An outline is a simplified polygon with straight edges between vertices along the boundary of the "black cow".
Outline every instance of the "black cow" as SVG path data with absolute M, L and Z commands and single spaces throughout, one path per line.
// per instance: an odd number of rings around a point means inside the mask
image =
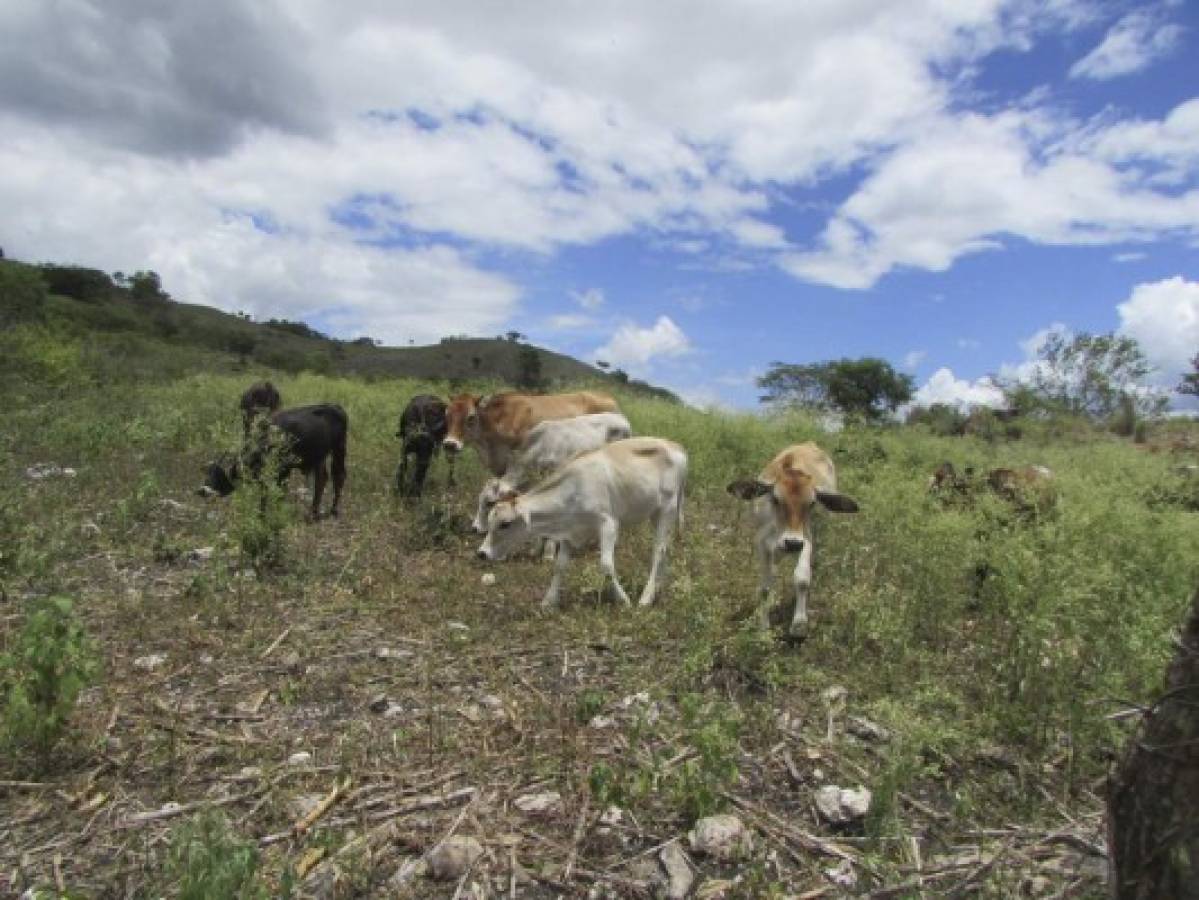
M 417 395 L 411 399 L 401 414 L 396 436 L 402 440 L 401 459 L 396 475 L 395 491 L 404 496 L 419 497 L 423 490 L 423 486 L 431 460 L 438 452 L 447 432 L 447 404 L 439 398 L 431 395 Z M 451 487 L 454 483 L 453 470 L 454 457 L 447 454 L 448 483 Z M 415 456 L 415 467 L 410 484 L 406 484 L 407 469 L 410 456 Z
M 330 457 L 334 495 L 330 515 L 337 517 L 341 491 L 346 477 L 345 467 L 348 427 L 348 417 L 343 408 L 335 404 L 319 404 L 278 411 L 269 416 L 269 426 L 264 422 L 253 440 L 248 440 L 239 459 L 234 460 L 227 468 L 219 461 L 207 467 L 205 485 L 199 490 L 199 494 L 227 496 L 234 490 L 244 468 L 254 479 L 261 476 L 268 454 L 278 451 L 279 465 L 279 484 L 284 483 L 291 471 L 298 468 L 305 474 L 314 473 L 312 518 L 319 518 L 322 495 L 329 476 L 325 460 Z
M 270 380 L 252 384 L 241 396 L 239 404 L 242 413 L 245 438 L 248 443 L 250 436 L 251 427 L 255 418 L 264 413 L 268 414 L 276 412 L 281 407 L 281 396 Z

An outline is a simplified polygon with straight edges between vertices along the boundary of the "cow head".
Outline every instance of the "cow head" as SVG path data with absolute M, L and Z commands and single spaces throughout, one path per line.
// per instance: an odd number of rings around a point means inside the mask
M 799 552 L 803 550 L 812 510 L 817 502 L 833 512 L 852 513 L 859 511 L 857 503 L 846 495 L 817 488 L 810 474 L 800 469 L 786 468 L 772 481 L 760 479 L 734 481 L 727 486 L 728 492 L 744 500 L 755 501 L 755 508 L 760 518 L 772 526 L 775 537 L 773 549 L 779 552 Z
M 476 554 L 480 559 L 500 562 L 531 538 L 528 513 L 521 506 L 519 495 L 510 492 L 499 498 L 488 515 L 486 536 Z
M 487 523 L 490 512 L 501 497 L 512 493 L 512 489 L 499 478 L 491 478 L 485 484 L 479 495 L 477 511 L 475 519 L 472 523 L 472 529 L 479 534 L 485 534 L 488 527 Z
M 446 435 L 442 442 L 444 449 L 451 454 L 461 451 L 467 443 L 477 441 L 481 432 L 479 421 L 479 411 L 485 402 L 485 397 L 463 394 L 452 399 L 446 411 Z
M 202 469 L 205 475 L 204 484 L 197 490 L 197 494 L 204 497 L 219 496 L 227 496 L 233 492 L 240 477 L 240 466 L 236 459 L 231 459 L 226 455 L 217 461 L 210 464 Z

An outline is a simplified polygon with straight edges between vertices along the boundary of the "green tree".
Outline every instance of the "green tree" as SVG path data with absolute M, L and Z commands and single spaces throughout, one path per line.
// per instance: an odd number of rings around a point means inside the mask
M 518 370 L 517 384 L 522 388 L 533 389 L 540 387 L 542 383 L 542 368 L 540 352 L 536 349 L 531 347 L 522 347 L 517 356 Z
M 138 271 L 128 278 L 129 290 L 133 299 L 138 302 L 147 304 L 169 300 L 169 295 L 162 290 L 161 280 L 157 273 L 150 271 Z
M 1175 389 L 1177 393 L 1188 395 L 1199 396 L 1199 352 L 1191 360 L 1192 371 L 1183 375 L 1179 384 Z
M 1130 404 L 1136 415 L 1156 415 L 1164 409 L 1167 397 L 1147 385 L 1146 378 L 1153 370 L 1135 338 L 1108 333 L 1094 335 L 1084 332 L 1069 334 L 1054 332 L 1047 337 L 1038 352 L 1038 361 L 1031 378 L 1023 382 L 999 380 L 1012 408 L 1026 409 L 1036 407 L 1106 420 Z
M 47 292 L 45 284 L 36 269 L 18 262 L 0 262 L 0 327 L 7 327 L 22 322 L 39 322 L 43 320 Z
M 867 356 L 859 359 L 843 359 L 803 365 L 775 362 L 764 375 L 757 379 L 757 384 L 764 392 L 760 398 L 762 402 L 796 405 L 825 410 L 835 410 L 847 415 L 860 416 L 868 420 L 878 420 L 911 399 L 914 384 L 912 376 L 897 372 L 886 360 Z

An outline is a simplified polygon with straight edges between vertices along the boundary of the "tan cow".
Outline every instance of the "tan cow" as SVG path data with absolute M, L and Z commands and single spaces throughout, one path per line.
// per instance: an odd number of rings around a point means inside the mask
M 793 552 L 799 554 L 793 580 L 795 603 L 789 634 L 794 637 L 803 637 L 807 624 L 807 602 L 810 589 L 813 544 L 811 517 L 816 502 L 835 512 L 854 513 L 860 508 L 853 499 L 837 492 L 835 468 L 828 454 L 811 442 L 788 447 L 767 464 L 755 480 L 738 480 L 729 484 L 727 490 L 736 497 L 754 502 L 753 510 L 758 527 L 755 544 L 760 573 L 759 590 L 763 628 L 769 625 L 767 601 L 774 576 L 775 563 L 782 553 Z
M 447 412 L 447 432 L 442 444 L 448 453 L 458 453 L 469 443 L 478 449 L 485 466 L 497 477 L 505 473 L 514 454 L 523 445 L 531 430 L 540 422 L 602 412 L 620 412 L 616 402 L 611 396 L 594 392 L 536 395 L 508 392 L 485 396 L 465 394 L 453 398 Z

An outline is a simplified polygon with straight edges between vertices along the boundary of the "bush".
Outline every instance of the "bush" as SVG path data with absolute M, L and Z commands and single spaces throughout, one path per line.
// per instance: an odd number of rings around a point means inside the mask
M 6 328 L 21 322 L 39 322 L 44 319 L 47 294 L 45 284 L 35 269 L 22 264 L 11 262 L 0 262 L 0 327 Z
M 253 842 L 238 838 L 223 815 L 215 809 L 208 809 L 175 830 L 167 857 L 167 884 L 176 889 L 179 900 L 254 900 L 270 896 L 266 887 L 258 877 L 259 853 Z
M 5 743 L 17 748 L 30 748 L 43 759 L 62 736 L 80 693 L 94 678 L 98 665 L 92 645 L 74 614 L 72 601 L 64 597 L 53 597 L 35 602 L 12 651 L 0 657 L 0 682 L 3 686 L 4 701 L 3 718 Z
M 280 461 L 277 452 L 266 453 L 261 469 L 251 477 L 249 472 L 242 471 L 247 483 L 232 495 L 233 517 L 232 531 L 244 559 L 256 568 L 281 564 L 283 556 L 283 533 L 292 520 L 292 511 L 286 500 L 285 485 L 279 482 Z

